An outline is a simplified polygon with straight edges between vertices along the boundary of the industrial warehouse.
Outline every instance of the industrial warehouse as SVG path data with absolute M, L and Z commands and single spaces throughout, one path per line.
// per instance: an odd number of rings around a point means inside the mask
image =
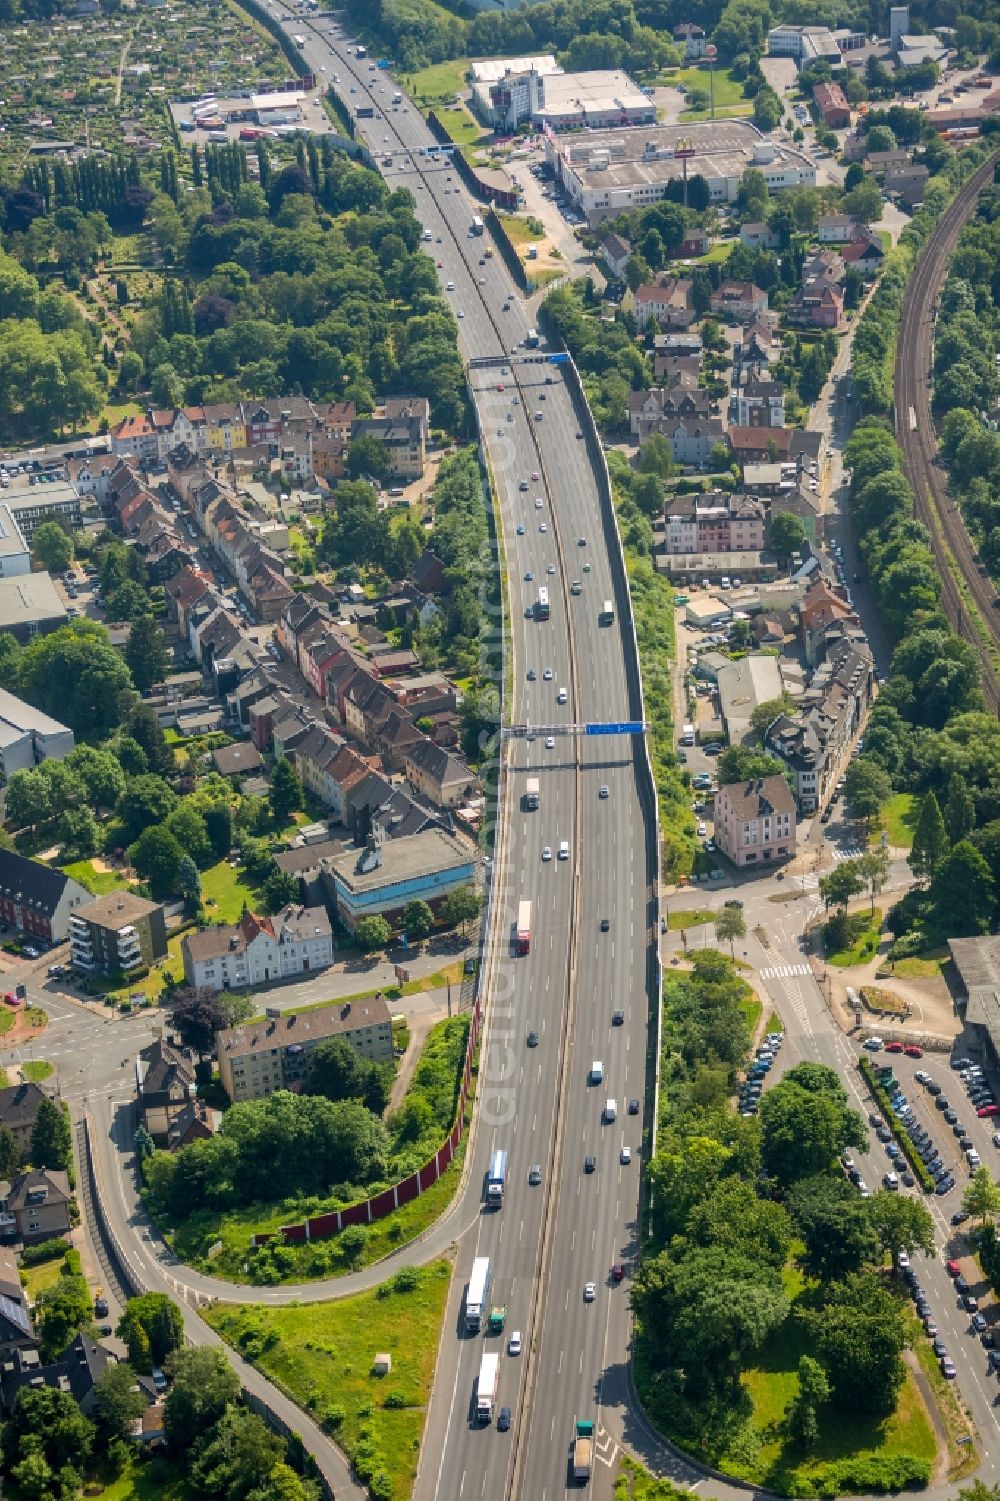
M 816 168 L 806 155 L 786 146 L 779 147 L 750 124 L 740 121 L 725 121 L 594 131 L 562 137 L 546 131 L 545 158 L 569 197 L 592 228 L 619 214 L 646 206 L 666 196 L 671 183 L 698 175 L 705 179 L 712 203 L 734 202 L 743 174 L 749 166 L 761 171 L 769 192 L 816 184 Z

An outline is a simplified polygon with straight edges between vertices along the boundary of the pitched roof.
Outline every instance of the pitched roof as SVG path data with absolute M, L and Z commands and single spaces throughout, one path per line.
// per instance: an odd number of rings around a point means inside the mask
M 749 821 L 778 814 L 794 816 L 795 810 L 794 800 L 784 776 L 780 774 L 773 774 L 767 777 L 753 779 L 745 783 L 727 784 L 719 791 L 728 799 L 736 818 L 742 821 Z
M 159 910 L 159 904 L 127 891 L 116 890 L 97 897 L 77 910 L 76 916 L 103 928 L 117 931 Z
M 50 917 L 54 914 L 70 879 L 62 870 L 43 864 L 11 851 L 0 851 L 0 896 L 30 907 Z M 84 888 L 78 887 L 82 895 Z M 75 888 L 79 883 L 73 882 Z
M 224 776 L 259 770 L 263 764 L 259 751 L 252 744 L 236 742 L 213 752 L 213 760 L 218 771 Z
M 230 1058 L 253 1055 L 263 1047 L 275 1049 L 321 1041 L 336 1036 L 370 1027 L 391 1025 L 391 1013 L 384 997 L 379 995 L 359 1001 L 332 1004 L 317 1010 L 301 1013 L 285 1013 L 262 1022 L 252 1022 L 219 1032 L 216 1040 L 219 1057 L 225 1052 Z
M 41 1103 L 48 1097 L 34 1082 L 25 1082 L 0 1090 L 0 1127 L 11 1129 L 33 1127 Z

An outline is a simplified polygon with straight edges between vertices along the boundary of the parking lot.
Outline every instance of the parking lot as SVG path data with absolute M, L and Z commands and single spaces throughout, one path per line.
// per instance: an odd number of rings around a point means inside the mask
M 965 1149 L 973 1150 L 994 1176 L 1000 1167 L 1000 1151 L 994 1138 L 1000 1136 L 1000 1118 L 978 1115 L 978 1108 L 991 1108 L 973 1103 L 962 1079 L 941 1053 L 915 1058 L 894 1050 L 899 1044 L 890 1043 L 887 1048 L 871 1054 L 876 1067 L 890 1065 L 910 1108 L 916 1130 L 927 1132 L 939 1152 L 941 1163 L 954 1175 L 956 1200 L 967 1183 L 975 1161 L 970 1164 Z M 996 1090 L 984 1078 L 983 1099 L 996 1099 Z M 958 1208 L 948 1196 L 947 1203 L 952 1210 Z M 917 1078 L 918 1073 L 927 1075 L 924 1082 Z

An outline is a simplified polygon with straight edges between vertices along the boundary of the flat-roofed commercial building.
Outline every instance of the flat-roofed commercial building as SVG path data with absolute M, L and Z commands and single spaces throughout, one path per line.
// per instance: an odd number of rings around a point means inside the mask
M 341 921 L 352 933 L 362 916 L 383 915 L 390 921 L 399 917 L 408 902 L 419 898 L 433 905 L 451 891 L 476 881 L 477 853 L 460 840 L 436 827 L 419 833 L 379 842 L 373 839 L 361 850 L 349 850 L 324 862 L 321 879 Z
M 23 645 L 39 635 L 47 634 L 66 624 L 68 620 L 67 608 L 58 594 L 48 572 L 39 572 L 0 578 L 0 630 L 10 631 Z
M 31 569 L 30 551 L 15 516 L 6 504 L 0 504 L 0 579 L 30 574 Z
M 272 1011 L 265 1019 L 218 1032 L 216 1041 L 220 1081 L 230 1099 L 235 1102 L 263 1098 L 278 1090 L 299 1086 L 307 1073 L 310 1053 L 322 1043 L 340 1036 L 368 1061 L 389 1061 L 392 1056 L 391 1012 L 383 996 L 377 996 L 360 1001 L 337 1003 L 309 1012 L 280 1014 Z
M 686 161 L 688 179 L 698 176 L 705 178 L 711 202 L 735 202 L 742 176 L 749 166 L 761 172 L 769 192 L 816 184 L 816 166 L 803 154 L 762 137 L 754 127 L 742 121 L 725 120 L 557 135 L 550 133 L 545 136 L 546 159 L 562 187 L 593 229 L 608 219 L 664 199 L 671 184 L 683 178 Z M 677 158 L 677 149 L 694 151 L 690 157 Z
M 35 527 L 45 521 L 52 520 L 64 523 L 74 529 L 82 528 L 82 506 L 80 493 L 72 483 L 65 481 L 32 484 L 15 481 L 4 494 L 4 503 L 10 510 L 29 544 Z
M 6 782 L 16 770 L 29 770 L 42 761 L 48 759 L 61 760 L 73 750 L 75 741 L 73 731 L 39 710 L 5 690 L 0 689 L 0 778 Z

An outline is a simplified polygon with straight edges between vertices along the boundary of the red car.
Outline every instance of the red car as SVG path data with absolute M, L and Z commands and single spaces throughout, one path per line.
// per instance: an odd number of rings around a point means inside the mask
M 977 1116 L 981 1118 L 987 1118 L 997 1116 L 1000 1112 L 1000 1106 L 994 1103 L 981 1106 L 977 1111 Z
M 616 1264 L 611 1267 L 612 1278 L 615 1283 L 621 1282 L 624 1278 L 625 1272 L 625 1268 L 623 1264 Z
M 909 1044 L 904 1047 L 904 1052 L 906 1056 L 919 1059 L 923 1057 L 923 1049 L 917 1045 L 913 1044 Z
M 960 1263 L 955 1260 L 950 1260 L 946 1262 L 946 1269 L 950 1277 L 958 1277 L 961 1273 Z
M 891 1041 L 886 1043 L 884 1049 L 886 1053 L 901 1053 L 904 1051 L 904 1047 L 902 1043 L 898 1041 Z

